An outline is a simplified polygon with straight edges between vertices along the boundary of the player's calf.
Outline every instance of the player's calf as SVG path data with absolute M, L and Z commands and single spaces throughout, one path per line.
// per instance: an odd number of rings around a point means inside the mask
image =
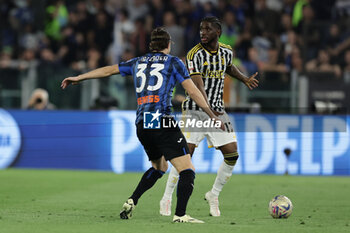
M 192 193 L 194 186 L 195 172 L 191 169 L 187 169 L 179 173 L 179 178 L 177 194 L 177 203 L 175 215 L 180 216 L 184 216 L 185 214 L 188 201 Z

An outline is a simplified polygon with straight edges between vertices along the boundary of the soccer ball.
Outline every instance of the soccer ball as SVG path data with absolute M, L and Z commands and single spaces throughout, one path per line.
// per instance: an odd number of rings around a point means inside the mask
M 270 215 L 274 218 L 288 218 L 292 213 L 293 209 L 293 205 L 289 198 L 285 196 L 281 195 L 276 195 L 269 203 L 269 211 Z

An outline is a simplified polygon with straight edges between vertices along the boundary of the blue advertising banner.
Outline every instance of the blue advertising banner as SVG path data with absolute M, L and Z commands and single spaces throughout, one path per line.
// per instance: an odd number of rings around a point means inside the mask
M 117 173 L 146 171 L 150 165 L 146 155 L 137 138 L 134 124 L 135 116 L 135 111 L 90 111 L 86 112 L 78 111 L 10 111 L 0 110 L 0 169 L 10 166 L 20 168 L 69 169 L 83 169 L 113 171 Z M 288 170 L 289 174 L 310 175 L 350 175 L 350 116 L 251 114 L 230 114 L 231 119 L 237 134 L 240 157 L 233 173 L 254 174 L 260 173 L 275 174 L 283 174 Z M 205 139 L 196 149 L 193 160 L 197 172 L 215 173 L 222 161 L 221 151 L 207 148 L 207 143 Z M 288 161 L 285 153 L 286 149 L 291 151 Z

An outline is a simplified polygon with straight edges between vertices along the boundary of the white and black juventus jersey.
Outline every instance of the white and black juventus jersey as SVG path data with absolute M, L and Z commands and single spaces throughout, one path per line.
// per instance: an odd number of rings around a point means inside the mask
M 219 43 L 219 47 L 217 51 L 212 52 L 208 51 L 199 43 L 188 52 L 186 60 L 186 64 L 190 75 L 201 75 L 203 80 L 204 86 L 208 99 L 209 105 L 216 111 L 220 111 L 220 112 L 224 110 L 223 95 L 225 72 L 227 68 L 232 65 L 233 59 L 233 52 L 231 46 Z M 199 107 L 188 95 L 186 99 L 183 103 L 183 110 L 199 110 Z

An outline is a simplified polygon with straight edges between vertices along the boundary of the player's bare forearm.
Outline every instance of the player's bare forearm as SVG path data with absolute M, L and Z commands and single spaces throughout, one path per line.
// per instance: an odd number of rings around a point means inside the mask
M 95 79 L 107 77 L 112 75 L 120 73 L 118 65 L 110 65 L 112 66 L 107 66 L 99 68 L 83 74 L 73 77 L 69 77 L 64 79 L 61 84 L 61 88 L 64 89 L 71 84 L 71 85 L 75 85 L 84 80 L 91 79 Z
M 258 87 L 259 81 L 255 78 L 258 74 L 258 72 L 257 72 L 249 77 L 245 76 L 235 65 L 231 65 L 231 66 L 227 68 L 226 73 L 232 77 L 237 79 L 244 83 L 251 91 L 254 88 Z
M 214 113 L 211 110 L 207 102 L 202 94 L 191 79 L 188 79 L 184 81 L 183 80 L 182 85 L 188 94 L 198 105 L 200 107 L 210 116 L 208 117 L 214 118 L 216 117 Z
M 117 65 L 110 65 L 112 66 L 107 66 L 96 69 L 86 73 L 82 74 L 78 76 L 79 81 L 82 81 L 88 79 L 93 79 L 102 78 L 110 76 L 114 74 L 118 74 L 119 72 L 119 66 Z
M 191 78 L 193 82 L 202 94 L 206 102 L 208 103 L 208 99 L 207 95 L 205 91 L 203 80 L 201 75 L 192 75 Z
M 244 83 L 248 78 L 248 77 L 243 74 L 237 67 L 238 66 L 232 65 L 227 68 L 226 73 L 232 77 L 237 79 Z

